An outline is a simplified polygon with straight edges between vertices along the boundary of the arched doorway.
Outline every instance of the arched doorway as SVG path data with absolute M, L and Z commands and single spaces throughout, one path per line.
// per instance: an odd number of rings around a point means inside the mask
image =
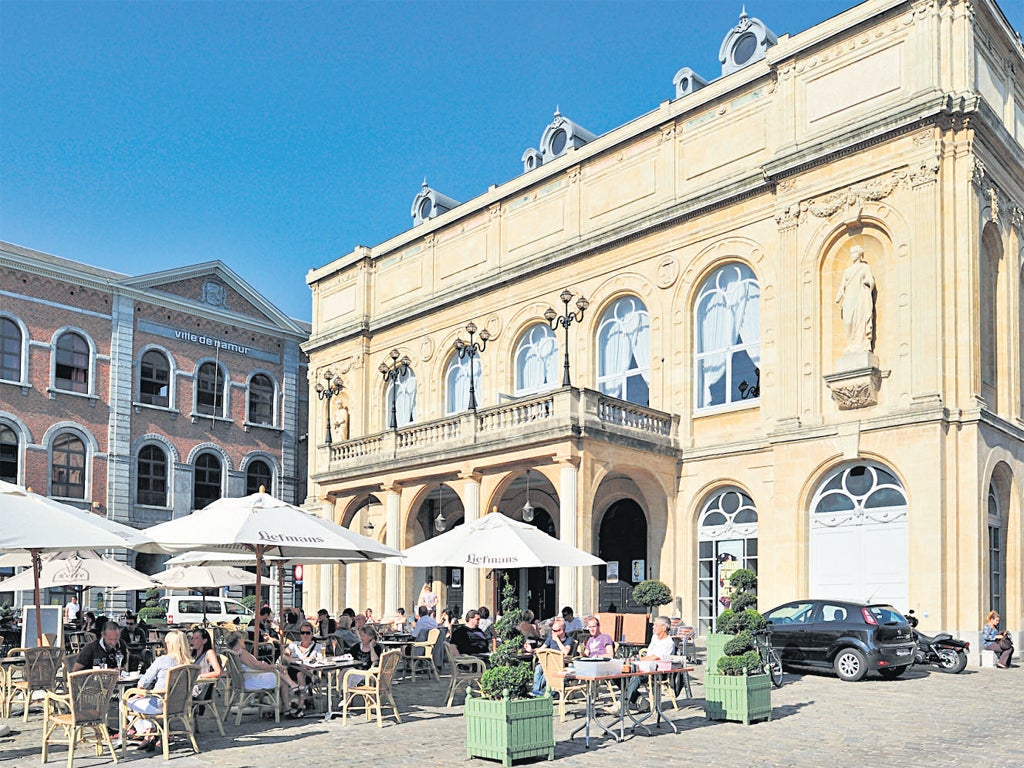
M 413 536 L 416 543 L 428 540 L 451 530 L 464 522 L 465 514 L 461 500 L 457 493 L 446 484 L 442 483 L 429 492 L 420 505 L 414 517 L 415 528 Z M 451 567 L 425 567 L 413 569 L 413 600 L 415 601 L 424 583 L 430 583 L 434 592 L 438 594 L 440 609 L 449 608 L 454 616 L 462 616 L 469 607 L 463 605 L 464 584 L 465 576 L 464 569 Z M 414 603 L 412 611 L 418 607 Z
M 715 618 L 729 606 L 729 590 L 726 582 L 726 573 L 737 568 L 747 568 L 757 573 L 757 513 L 750 496 L 735 488 L 724 488 L 713 493 L 704 506 L 698 519 L 698 631 L 703 634 L 713 631 Z
M 645 608 L 632 602 L 632 587 L 647 577 L 649 566 L 647 555 L 647 539 L 648 529 L 646 516 L 640 505 L 630 497 L 614 502 L 605 513 L 601 521 L 598 545 L 598 556 L 609 564 L 599 568 L 599 590 L 598 599 L 599 611 L 622 612 L 644 612 Z

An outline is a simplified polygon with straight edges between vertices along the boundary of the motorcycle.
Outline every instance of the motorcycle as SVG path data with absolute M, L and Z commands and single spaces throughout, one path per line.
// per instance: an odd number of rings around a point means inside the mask
M 905 616 L 912 629 L 912 634 L 917 644 L 914 661 L 915 665 L 935 664 L 942 672 L 954 674 L 960 673 L 966 668 L 968 661 L 969 643 L 955 638 L 947 633 L 940 633 L 935 636 L 928 636 L 915 630 L 919 622 L 913 610 L 909 610 Z

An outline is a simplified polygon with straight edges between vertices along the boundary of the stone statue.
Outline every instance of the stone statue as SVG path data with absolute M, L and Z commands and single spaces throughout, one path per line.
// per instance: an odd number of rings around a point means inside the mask
M 347 406 L 341 406 L 336 411 L 333 432 L 334 439 L 349 440 L 349 412 Z
M 874 311 L 875 281 L 869 265 L 864 258 L 864 249 L 860 246 L 853 246 L 850 250 L 850 265 L 845 269 L 835 301 L 840 304 L 847 342 L 845 353 L 858 352 L 872 353 L 874 341 Z

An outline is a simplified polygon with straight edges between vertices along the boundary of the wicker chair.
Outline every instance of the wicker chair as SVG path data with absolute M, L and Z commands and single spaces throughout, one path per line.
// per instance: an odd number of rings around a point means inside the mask
M 44 712 L 41 759 L 44 764 L 48 759 L 48 749 L 51 744 L 66 744 L 68 748 L 68 768 L 73 766 L 75 748 L 85 735 L 85 729 L 90 729 L 95 737 L 95 756 L 101 755 L 103 746 L 107 746 L 116 764 L 117 758 L 107 726 L 107 716 L 119 677 L 119 670 L 95 669 L 71 673 L 68 678 L 69 693 L 63 695 L 47 692 L 43 700 Z M 59 727 L 63 730 L 64 740 L 53 739 L 54 731 Z
M 441 629 L 436 628 L 428 631 L 425 641 L 411 643 L 405 647 L 405 653 L 403 657 L 412 678 L 415 681 L 417 669 L 423 667 L 428 673 L 432 672 L 436 680 L 441 680 L 434 659 L 434 650 L 441 637 Z M 416 649 L 421 649 L 422 655 L 416 655 Z
M 558 649 L 543 648 L 536 651 L 537 660 L 541 666 L 549 689 L 559 694 L 559 713 L 561 722 L 565 721 L 566 702 L 574 695 L 579 695 L 585 702 L 587 694 L 586 684 L 579 682 L 567 682 L 564 677 L 565 657 Z
M 486 665 L 483 660 L 474 656 L 463 656 L 453 643 L 444 643 L 446 659 L 451 668 L 451 677 L 446 706 L 451 707 L 456 692 L 459 688 L 460 682 L 469 685 L 474 685 L 479 691 L 481 678 L 486 669 Z
M 347 725 L 347 716 L 353 699 L 358 696 L 363 698 L 363 709 L 368 722 L 371 718 L 371 712 L 375 710 L 379 728 L 383 726 L 382 708 L 390 705 L 397 722 L 401 724 L 401 718 L 391 690 L 394 674 L 401 657 L 401 651 L 396 649 L 382 654 L 376 667 L 366 670 L 348 669 L 345 673 L 342 683 L 343 705 L 343 725 Z M 350 677 L 361 676 L 362 682 L 350 684 Z
M 237 657 L 234 653 L 228 652 L 226 656 L 227 660 L 227 669 L 230 681 L 225 708 L 226 713 L 230 713 L 232 706 L 237 708 L 235 724 L 240 725 L 245 706 L 257 705 L 261 716 L 265 705 L 273 708 L 276 722 L 280 723 L 281 701 L 280 691 L 282 683 L 280 673 L 276 670 L 272 671 L 276 678 L 276 684 L 274 688 L 251 690 L 245 690 L 245 680 L 246 676 Z
M 196 742 L 194 732 L 192 691 L 199 674 L 198 666 L 191 664 L 173 667 L 167 671 L 167 689 L 162 694 L 135 688 L 125 691 L 120 709 L 121 719 L 121 734 L 127 734 L 126 728 L 139 720 L 147 720 L 155 725 L 156 732 L 162 742 L 164 760 L 169 760 L 170 736 L 175 735 L 183 735 L 187 736 L 195 753 L 200 751 Z M 142 696 L 154 696 L 162 699 L 162 711 L 158 714 L 140 714 L 129 707 L 131 700 Z M 124 756 L 128 740 L 122 737 L 122 756 Z M 182 726 L 178 729 L 172 728 L 176 721 Z
M 219 678 L 213 679 L 197 680 L 196 688 L 199 692 L 199 696 L 193 695 L 193 720 L 197 734 L 199 730 L 199 717 L 207 712 L 212 713 L 216 723 L 219 734 L 225 736 L 223 724 L 223 718 L 226 711 L 221 711 L 230 696 L 230 679 L 227 670 L 227 660 L 224 654 L 218 654 L 223 672 Z
M 24 721 L 27 722 L 33 692 L 55 692 L 58 674 L 63 663 L 63 649 L 59 647 L 45 646 L 38 648 L 29 648 L 13 649 L 7 656 L 22 655 L 26 658 L 21 671 L 22 677 L 9 679 L 5 708 L 5 712 L 9 717 L 16 695 L 21 694 L 24 699 Z

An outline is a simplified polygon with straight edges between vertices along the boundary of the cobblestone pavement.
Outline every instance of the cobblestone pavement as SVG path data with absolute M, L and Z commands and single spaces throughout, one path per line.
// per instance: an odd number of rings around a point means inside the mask
M 937 768 L 984 765 L 988 768 L 1024 767 L 1024 670 L 971 669 L 959 675 L 946 675 L 926 668 L 914 669 L 898 680 L 888 682 L 874 675 L 854 685 L 820 674 L 789 675 L 783 688 L 773 691 L 773 720 L 749 725 L 707 721 L 704 717 L 700 666 L 695 675 L 694 698 L 669 714 L 680 731 L 656 730 L 653 736 L 636 735 L 619 744 L 607 738 L 593 739 L 589 751 L 580 737 L 569 741 L 568 734 L 581 723 L 570 710 L 566 723 L 555 721 L 556 759 L 561 766 L 619 767 L 627 760 L 639 766 L 676 764 L 811 768 L 903 764 Z M 327 724 L 320 718 L 272 723 L 247 716 L 239 727 L 227 723 L 225 739 L 218 736 L 211 718 L 204 718 L 198 739 L 202 752 L 196 756 L 182 740 L 173 743 L 169 768 L 217 767 L 308 766 L 340 763 L 342 757 L 399 765 L 415 761 L 422 768 L 434 766 L 488 767 L 500 762 L 465 758 L 461 699 L 450 711 L 442 706 L 446 683 L 404 681 L 394 689 L 404 722 L 386 721 L 383 730 L 358 718 L 343 727 L 339 718 Z M 41 716 L 33 711 L 27 724 L 16 716 L 7 721 L 15 734 L 0 740 L 0 765 L 39 765 Z M 129 750 L 128 764 L 164 766 L 161 754 Z M 96 758 L 91 749 L 79 748 L 74 764 L 82 767 L 112 764 L 109 758 Z M 65 764 L 66 752 L 58 746 L 51 755 L 51 764 Z M 544 764 L 535 760 L 516 764 Z

